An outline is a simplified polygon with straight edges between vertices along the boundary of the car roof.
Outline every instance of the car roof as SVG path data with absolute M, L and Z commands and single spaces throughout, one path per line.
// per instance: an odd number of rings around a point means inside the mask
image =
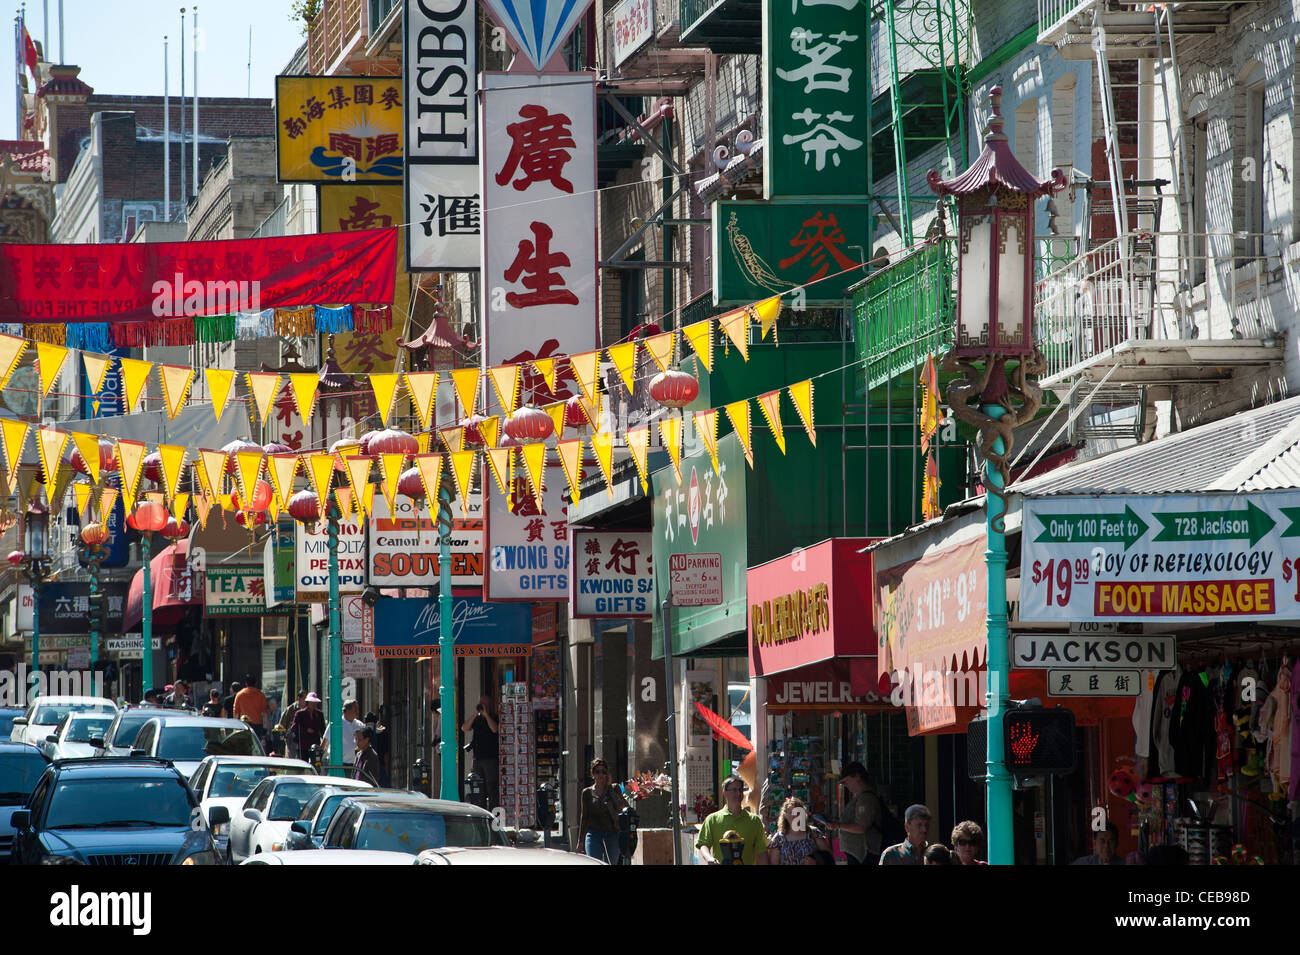
M 240 864 L 249 865 L 273 864 L 290 865 L 418 865 L 416 857 L 403 852 L 395 852 L 376 850 L 335 849 L 314 849 L 260 853 Z
M 358 781 L 344 780 L 335 777 L 313 773 L 284 773 L 268 778 L 273 780 L 272 786 L 280 785 L 281 781 L 305 781 L 350 791 L 354 790 L 367 791 L 371 788 L 364 784 L 357 786 Z
M 416 856 L 421 865 L 425 860 L 437 857 L 453 865 L 603 865 L 601 861 L 583 854 L 536 847 L 486 846 L 482 847 L 447 847 L 423 850 Z
M 178 711 L 178 716 L 156 717 L 152 718 L 164 720 L 166 726 L 207 726 L 246 729 L 252 730 L 249 725 L 238 719 L 226 719 L 194 715 L 188 712 Z
M 113 700 L 102 697 L 62 695 L 60 696 L 42 696 L 33 701 L 31 701 L 39 705 L 48 703 L 57 704 L 82 703 L 105 704 L 116 710 L 117 707 Z
M 368 808 L 397 810 L 402 811 L 418 811 L 479 816 L 490 820 L 494 817 L 486 810 L 468 803 L 430 798 L 418 793 L 361 793 L 347 798 Z
M 6 713 L 20 714 L 25 711 L 23 707 L 0 706 L 0 713 Z
M 6 740 L 0 740 L 0 753 L 25 751 L 30 751 L 40 756 L 40 751 L 38 747 L 33 744 L 25 742 L 18 742 Z
M 283 757 L 230 755 L 210 755 L 203 758 L 202 763 L 220 766 L 237 765 L 282 766 L 289 768 L 310 768 L 310 764 L 303 760 Z
M 51 764 L 61 775 L 71 773 L 97 776 L 136 777 L 153 773 L 182 778 L 170 761 L 145 758 L 97 757 L 61 760 L 56 760 Z

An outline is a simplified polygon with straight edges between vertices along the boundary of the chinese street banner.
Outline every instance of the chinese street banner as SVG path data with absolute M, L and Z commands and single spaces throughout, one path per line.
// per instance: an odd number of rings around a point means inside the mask
M 763 0 L 763 74 L 764 195 L 767 199 L 793 196 L 864 197 L 868 180 L 867 159 L 870 135 L 866 105 L 871 98 L 865 8 L 856 0 Z
M 406 41 L 403 46 L 406 82 L 406 186 L 407 258 L 413 271 L 478 270 L 481 259 L 481 205 L 477 92 L 478 10 L 473 0 L 405 0 Z
M 570 616 L 575 617 L 651 617 L 653 607 L 652 534 L 648 531 L 574 531 L 573 536 L 573 592 L 570 602 Z
M 517 503 L 515 511 L 510 510 L 506 496 L 501 494 L 493 481 L 485 477 L 482 482 L 488 498 L 487 538 L 484 597 L 490 601 L 567 601 L 569 597 L 569 568 L 570 550 L 565 480 L 559 466 L 550 466 L 545 477 L 541 510 L 520 467 L 513 484 L 513 498 Z
M 713 205 L 713 232 L 714 303 L 721 306 L 743 305 L 805 285 L 807 306 L 840 305 L 847 287 L 863 278 L 862 259 L 869 242 L 868 219 L 870 213 L 867 203 L 828 199 L 824 201 L 786 201 L 756 202 L 721 200 Z
M 337 76 L 332 77 L 276 76 L 277 177 L 280 182 L 313 182 L 317 183 L 374 182 L 401 184 L 403 174 L 403 135 L 404 115 L 401 77 Z
M 1027 620 L 1053 622 L 1131 621 L 1136 622 L 1257 622 L 1262 624 L 1300 620 L 1300 490 L 1248 493 L 1029 497 L 1023 503 L 1020 618 Z
M 483 74 L 483 260 L 484 366 L 491 366 L 591 351 L 597 347 L 597 296 L 595 100 L 592 74 L 558 74 L 536 75 Z M 562 398 L 560 387 L 553 395 L 541 381 L 525 381 L 524 399 L 541 404 Z
M 226 315 L 237 312 L 331 304 L 391 304 L 398 245 L 396 228 L 362 230 L 346 234 L 166 243 L 0 245 L 0 322 L 103 322 L 164 320 L 181 316 Z

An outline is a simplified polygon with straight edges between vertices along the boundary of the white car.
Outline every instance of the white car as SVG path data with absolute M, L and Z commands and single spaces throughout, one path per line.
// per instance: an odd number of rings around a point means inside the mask
M 300 760 L 275 757 L 239 756 L 208 756 L 201 762 L 189 781 L 200 803 L 203 818 L 209 818 L 209 809 L 219 805 L 227 808 L 232 822 L 241 816 L 241 810 L 249 795 L 259 783 L 270 776 L 284 774 L 311 774 L 315 770 L 307 763 Z M 225 856 L 231 825 L 227 823 L 214 830 L 213 835 L 219 853 Z
M 12 742 L 25 742 L 39 746 L 67 714 L 73 712 L 99 712 L 108 714 L 110 718 L 116 715 L 118 710 L 114 702 L 106 698 L 87 696 L 42 696 L 31 702 L 22 716 L 14 719 L 10 737 Z
M 89 758 L 95 756 L 96 748 L 91 741 L 102 737 L 114 718 L 113 714 L 97 711 L 69 712 L 63 717 L 53 731 L 40 742 L 39 747 L 48 760 L 75 758 Z
M 343 866 L 366 865 L 395 865 L 410 866 L 418 863 L 411 855 L 403 852 L 325 849 L 262 853 L 245 860 L 240 865 L 332 865 Z
M 448 847 L 424 850 L 417 855 L 417 865 L 606 865 L 604 862 L 581 853 L 568 852 L 554 849 L 506 847 L 491 846 L 467 848 L 461 847 Z
M 370 784 L 344 778 L 308 774 L 284 774 L 264 779 L 251 792 L 240 810 L 232 811 L 228 856 L 231 864 L 240 864 L 249 857 L 289 849 L 288 836 L 292 823 L 299 818 L 308 802 L 319 792 L 326 789 L 352 793 L 373 788 Z
M 132 746 L 132 755 L 170 760 L 185 779 L 192 778 L 200 763 L 208 756 L 223 755 L 264 757 L 265 753 L 255 733 L 241 720 L 190 716 L 177 717 L 169 715 L 151 718 L 140 729 Z

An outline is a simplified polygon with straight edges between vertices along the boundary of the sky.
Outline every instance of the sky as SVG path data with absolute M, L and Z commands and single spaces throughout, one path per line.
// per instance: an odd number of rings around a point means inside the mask
M 81 67 L 80 77 L 99 93 L 125 95 L 161 95 L 163 91 L 163 35 L 170 36 L 170 94 L 178 95 L 180 87 L 180 7 L 187 7 L 185 26 L 186 92 L 192 94 L 193 40 L 191 12 L 195 6 L 185 0 L 64 0 L 64 61 Z M 289 0 L 212 0 L 197 3 L 199 15 L 199 95 L 274 98 L 274 80 L 304 39 L 299 22 L 290 22 Z M 44 58 L 58 61 L 58 0 L 28 0 L 26 24 L 34 41 L 41 45 L 48 34 L 49 51 Z M 0 97 L 0 138 L 15 138 L 14 49 L 11 41 L 3 58 L 10 79 Z M 249 93 L 249 26 L 253 26 L 251 88 Z M 49 7 L 49 30 L 45 31 L 43 9 Z M 20 6 L 10 6 L 12 19 Z

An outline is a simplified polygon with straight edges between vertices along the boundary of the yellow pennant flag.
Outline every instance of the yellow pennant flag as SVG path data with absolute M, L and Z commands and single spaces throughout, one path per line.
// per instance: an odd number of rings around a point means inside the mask
M 345 460 L 349 482 L 352 490 L 358 498 L 369 483 L 369 476 L 372 460 L 369 456 L 353 456 Z
M 811 378 L 802 382 L 790 385 L 787 389 L 792 402 L 811 442 L 815 447 L 816 439 L 813 411 L 813 382 Z
M 630 341 L 621 344 L 610 346 L 606 350 L 628 391 L 629 395 L 635 391 L 635 379 L 636 341 Z
M 26 513 L 29 501 L 32 497 L 33 486 L 36 475 L 36 467 L 20 466 L 16 473 L 16 500 L 18 513 Z
M 441 429 L 439 433 L 445 446 L 450 451 L 454 453 L 461 451 L 464 445 L 464 426 L 458 426 L 456 427 Z
M 502 407 L 507 415 L 512 414 L 517 407 L 520 378 L 520 365 L 505 365 L 488 368 L 488 373 Z
M 217 504 L 221 507 L 223 511 L 236 512 L 237 510 L 233 502 L 234 494 L 221 494 L 216 496 L 217 500 Z M 224 527 L 224 518 L 223 525 Z
M 402 473 L 406 455 L 401 453 L 385 453 L 380 456 L 380 466 L 382 481 L 382 491 L 389 505 L 391 515 L 396 517 L 397 511 L 395 502 L 399 481 Z
M 440 452 L 418 455 L 415 459 L 416 466 L 421 476 L 431 513 L 436 515 L 439 509 L 438 494 L 443 464 L 443 456 Z
M 575 379 L 583 395 L 590 401 L 594 401 L 598 390 L 598 377 L 600 350 L 572 355 L 568 359 Z
M 99 435 L 77 432 L 72 432 L 72 438 L 85 464 L 92 483 L 98 484 L 100 469 L 100 439 Z M 7 419 L 4 424 L 4 439 L 7 453 L 9 446 L 9 425 Z M 26 426 L 23 425 L 22 437 L 26 436 Z M 21 451 L 21 440 L 18 447 Z
M 235 370 L 208 368 L 205 371 L 205 378 L 213 405 L 214 416 L 219 421 L 233 389 Z
M 454 369 L 451 373 L 455 390 L 465 410 L 465 415 L 470 416 L 476 413 L 478 388 L 480 376 L 480 370 L 476 368 Z
M 169 419 L 174 419 L 181 409 L 188 395 L 194 374 L 194 369 L 187 367 L 162 364 L 159 367 L 164 399 Z
M 120 358 L 119 363 L 122 376 L 123 388 L 126 400 L 126 414 L 134 413 L 140 396 L 143 391 L 153 367 L 153 362 L 124 358 Z
M 469 493 L 476 453 L 474 450 L 453 451 L 450 456 L 453 476 L 456 482 L 458 494 L 462 503 L 463 513 L 468 514 L 469 498 Z
M 64 364 L 69 353 L 69 349 L 60 345 L 37 342 L 36 347 L 42 398 L 47 397 L 62 370 Z
M 596 432 L 591 437 L 591 444 L 611 498 L 613 497 L 612 472 L 612 456 L 613 434 L 609 432 Z
M 744 360 L 748 362 L 748 334 L 749 308 L 743 308 L 726 313 L 717 319 L 722 330 L 741 353 Z
M 775 323 L 781 308 L 781 296 L 777 295 L 757 303 L 753 307 L 760 323 L 761 338 L 765 339 Z
M 112 357 L 92 354 L 88 352 L 82 352 L 82 358 L 91 393 L 98 394 L 102 388 L 112 361 Z
M 182 475 L 187 451 L 186 446 L 168 445 L 159 445 L 158 450 L 160 461 L 160 467 L 164 480 L 164 488 L 168 500 L 174 500 L 177 496 Z
M 659 420 L 659 426 L 661 439 L 672 460 L 677 483 L 681 485 L 681 469 L 680 464 L 682 433 L 682 417 L 669 417 Z
M 199 450 L 199 462 L 200 466 L 197 470 L 199 475 L 200 483 L 206 494 L 215 497 L 219 496 L 223 490 L 224 471 L 226 460 L 226 453 L 219 451 Z
M 709 453 L 715 474 L 719 474 L 719 464 L 717 454 L 717 409 L 706 410 L 694 413 L 694 422 L 696 431 Z
M 540 442 L 525 444 L 521 449 L 521 455 L 525 464 L 525 469 L 539 509 L 543 509 L 543 492 L 546 446 Z
M 74 505 L 79 518 L 84 520 L 87 507 L 90 501 L 95 486 L 83 482 L 79 482 L 72 485 L 74 497 Z
M 432 435 L 426 432 L 416 435 L 417 445 L 417 453 L 421 454 L 428 453 L 432 439 Z
M 251 510 L 252 500 L 263 465 L 264 452 L 260 451 L 239 451 L 235 453 L 236 463 L 236 471 L 240 485 L 240 502 L 245 510 Z
M 133 510 L 142 468 L 141 465 L 147 449 L 146 444 L 118 439 L 115 450 L 119 464 L 121 483 L 121 490 L 128 515 Z
M 0 434 L 2 434 L 5 454 L 10 472 L 20 463 L 21 456 L 31 424 L 10 418 L 0 419 Z M 99 458 L 98 443 L 98 436 L 87 435 L 94 448 L 92 476 L 97 480 Z M 8 482 L 12 485 L 12 477 Z M 92 459 L 87 457 L 88 463 Z
M 327 453 L 316 453 L 308 456 L 307 462 L 309 466 L 307 473 L 315 489 L 320 506 L 322 518 L 328 506 L 329 494 L 334 472 L 335 455 Z
M 486 448 L 495 448 L 498 442 L 500 423 L 500 418 L 497 416 L 491 416 L 480 421 L 478 425 L 478 430 Z
M 531 362 L 534 368 L 542 377 L 548 388 L 553 394 L 556 389 L 556 360 L 552 358 L 548 359 L 538 359 Z
M 751 419 L 749 399 L 743 400 L 726 405 L 724 409 L 732 423 L 745 455 L 749 467 L 753 468 L 753 461 L 751 437 Z
M 644 339 L 640 342 L 646 351 L 662 371 L 667 371 L 670 367 L 674 357 L 675 350 L 676 332 L 670 331 Z
M 117 500 L 118 490 L 114 488 L 106 487 L 100 491 L 98 506 L 101 521 L 105 521 L 112 513 Z
M 346 520 L 353 513 L 355 502 L 352 488 L 339 487 L 333 491 L 336 503 L 339 509 L 340 519 Z
M 172 504 L 173 516 L 178 524 L 184 519 L 184 515 L 191 495 L 185 492 L 175 494 L 172 500 Z
M 7 386 L 9 379 L 17 364 L 19 359 L 27 348 L 28 342 L 22 338 L 6 335 L 0 335 L 0 390 Z
M 298 454 L 278 454 L 269 456 L 267 472 L 281 508 L 287 508 L 289 498 L 293 495 L 294 476 L 297 470 L 299 459 Z
M 206 530 L 209 515 L 214 503 L 212 496 L 205 494 L 195 496 L 194 501 L 195 511 L 202 529 Z
M 405 374 L 406 383 L 414 405 L 423 427 L 428 428 L 431 424 L 434 407 L 434 400 L 438 375 L 434 372 L 415 372 Z
M 69 462 L 61 462 L 57 468 L 57 474 L 51 491 L 47 489 L 51 508 L 53 510 L 61 509 L 68 488 L 77 473 Z
M 246 382 L 254 400 L 259 421 L 264 425 L 273 406 L 275 396 L 279 389 L 280 377 L 277 373 L 248 372 L 246 376 Z
M 785 454 L 785 443 L 783 429 L 780 414 L 780 389 L 758 396 L 757 400 L 781 452 Z
M 648 491 L 647 459 L 648 447 L 650 436 L 649 425 L 637 428 L 629 429 L 626 434 L 627 444 L 638 472 L 643 491 Z
M 313 411 L 320 379 L 317 373 L 292 373 L 287 375 L 291 392 L 299 414 L 305 423 L 310 421 Z
M 489 447 L 485 452 L 486 458 L 500 492 L 504 495 L 508 494 L 508 479 L 511 456 L 514 449 L 510 447 L 498 448 Z
M 400 381 L 402 377 L 400 373 L 372 373 L 369 378 L 383 422 L 386 428 Z
M 594 430 L 601 431 L 602 423 L 602 415 L 601 411 L 602 395 L 597 394 L 595 400 L 589 401 L 584 397 L 579 396 L 579 406 L 585 416 Z
M 580 498 L 580 493 L 582 440 L 581 437 L 558 442 L 556 448 L 570 489 L 572 501 L 577 502 Z
M 376 486 L 372 483 L 368 482 L 362 492 L 356 496 L 359 517 L 364 519 L 369 518 L 373 509 L 373 500 L 376 490 Z
M 554 436 L 558 439 L 562 438 L 565 419 L 566 404 L 563 400 L 547 405 L 542 409 L 551 417 L 554 428 Z
M 712 333 L 712 319 L 704 319 L 704 320 L 690 325 L 684 326 L 682 330 L 688 342 L 693 350 L 699 357 L 706 370 L 711 373 L 712 369 L 713 340 Z

